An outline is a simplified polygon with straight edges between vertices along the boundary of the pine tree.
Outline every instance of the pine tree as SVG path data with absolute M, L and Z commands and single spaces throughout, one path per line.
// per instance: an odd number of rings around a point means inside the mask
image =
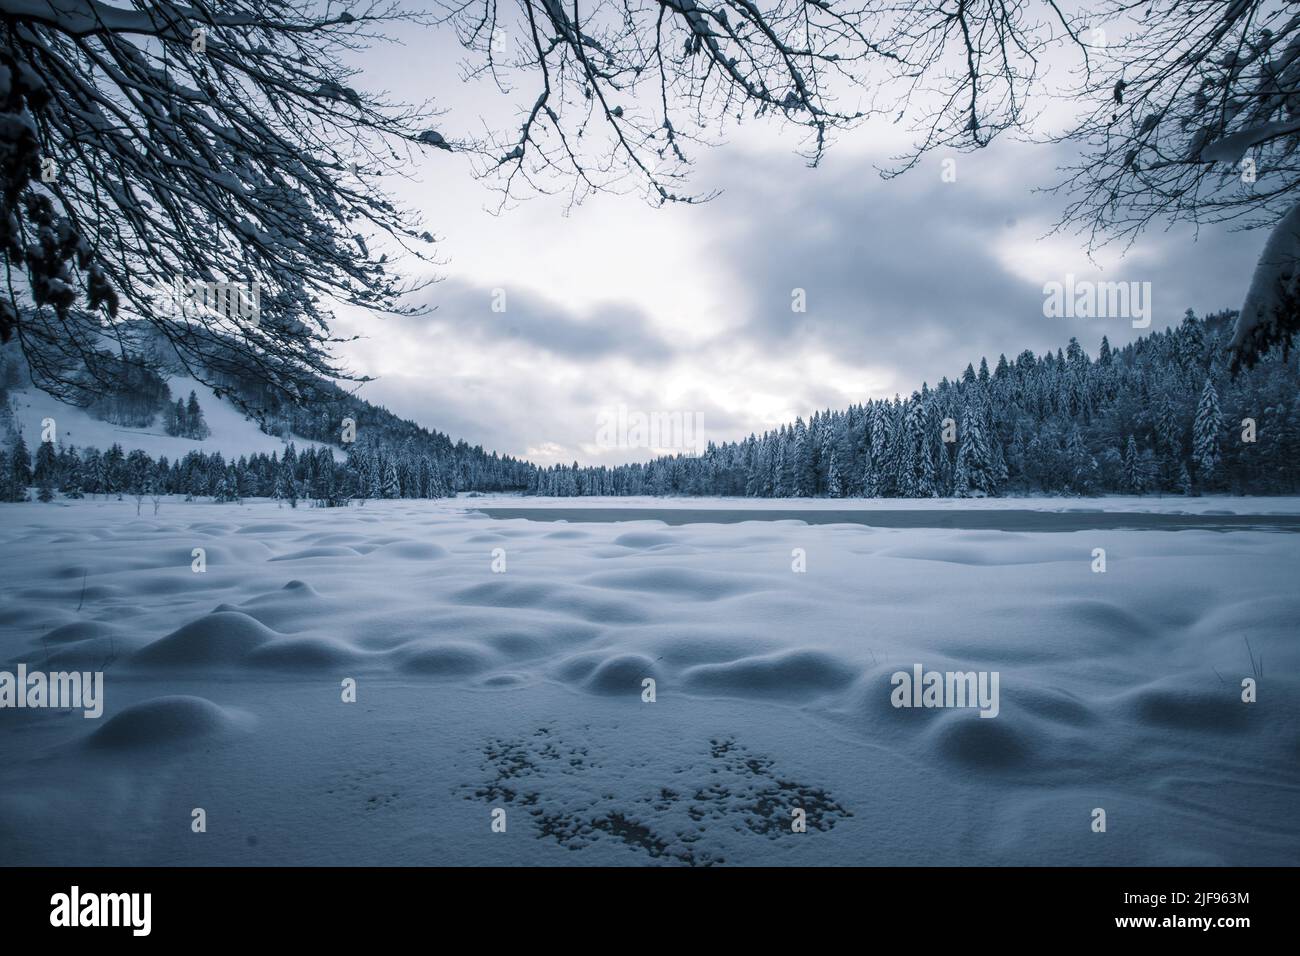
M 836 450 L 831 450 L 827 481 L 827 492 L 830 498 L 843 498 L 845 493 L 842 479 L 839 469 Z
M 198 440 L 206 439 L 210 434 L 210 430 L 207 425 L 196 394 L 192 389 L 187 402 L 185 420 L 187 437 Z
M 0 502 L 12 502 L 20 500 L 17 493 L 17 488 L 13 479 L 13 471 L 8 453 L 0 447 Z
M 1134 436 L 1130 435 L 1127 442 L 1123 462 L 1126 490 L 1136 494 L 1144 494 L 1147 489 L 1147 478 L 1144 466 L 1144 462 L 1139 452 Z
M 219 503 L 236 503 L 240 501 L 238 490 L 238 476 L 236 467 L 232 464 L 223 472 L 217 480 L 213 496 L 215 501 Z
M 369 497 L 372 481 L 369 475 L 369 459 L 366 453 L 355 444 L 351 444 L 347 451 L 346 469 L 350 486 L 351 497 L 359 500 L 362 504 Z
M 58 458 L 52 441 L 44 441 L 38 447 L 35 457 L 35 465 L 33 471 L 33 482 L 39 486 L 47 482 L 52 488 L 58 472 Z
M 1199 479 L 1202 484 L 1209 484 L 1213 479 L 1221 458 L 1220 440 L 1222 429 L 1222 418 L 1217 393 L 1211 380 L 1207 377 L 1200 397 L 1193 428 L 1193 459 L 1196 465 Z
M 1204 351 L 1204 339 L 1202 323 L 1189 307 L 1177 334 L 1177 359 L 1185 371 L 1192 373 L 1200 370 Z
M 400 497 L 400 486 L 396 466 L 391 456 L 384 465 L 383 479 L 379 497 L 390 499 Z
M 98 450 L 93 448 L 85 451 L 85 469 L 88 485 L 87 490 L 92 494 L 107 494 L 107 478 L 103 458 Z
M 104 493 L 116 495 L 119 501 L 126 482 L 125 456 L 120 444 L 114 443 L 103 457 L 104 475 Z
M 918 397 L 915 395 L 906 403 L 902 425 L 898 439 L 899 448 L 896 490 L 899 497 L 918 497 L 920 493 L 918 486 L 919 461 L 922 439 Z
M 178 398 L 174 404 L 169 404 L 164 419 L 164 430 L 167 435 L 181 437 L 187 434 L 187 420 L 185 405 L 182 399 Z
M 10 471 L 11 479 L 23 496 L 20 500 L 25 500 L 25 492 L 32 482 L 31 455 L 20 430 L 16 436 L 10 456 Z
M 871 460 L 870 475 L 864 473 L 864 480 L 871 478 L 871 491 L 867 492 L 868 497 L 881 497 L 890 495 L 894 490 L 893 463 L 890 459 L 890 453 L 893 447 L 893 430 L 891 417 L 886 407 L 886 402 L 876 402 L 872 416 L 871 437 L 869 456 Z
M 80 499 L 84 497 L 83 486 L 85 480 L 83 476 L 83 465 L 81 457 L 75 450 L 69 449 L 65 461 L 61 467 L 61 490 L 68 499 Z
M 276 497 L 281 500 L 288 501 L 292 509 L 296 508 L 298 501 L 297 487 L 292 474 L 291 464 L 287 463 L 287 454 L 286 461 L 282 461 L 276 478 Z
M 996 494 L 997 484 L 992 455 L 984 431 L 983 417 L 978 406 L 978 399 L 971 399 L 968 391 L 966 407 L 960 425 L 959 444 L 954 479 L 954 494 L 958 497 L 982 496 Z
M 1066 464 L 1069 475 L 1070 490 L 1077 494 L 1085 495 L 1094 493 L 1098 467 L 1096 460 L 1087 449 L 1083 441 L 1079 428 L 1076 424 L 1071 430 L 1065 450 Z

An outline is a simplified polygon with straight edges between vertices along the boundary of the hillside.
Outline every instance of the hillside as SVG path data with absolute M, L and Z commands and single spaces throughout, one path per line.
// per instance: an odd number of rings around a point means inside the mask
M 464 490 L 522 490 L 532 466 L 418 426 L 322 380 L 300 405 L 290 406 L 269 396 L 254 383 L 221 373 L 210 374 L 211 388 L 162 359 L 125 367 L 121 386 L 106 393 L 86 393 L 90 401 L 85 408 L 65 403 L 34 386 L 20 351 L 11 345 L 0 356 L 0 500 L 23 500 L 32 484 L 74 497 L 84 494 L 182 494 L 230 500 L 252 495 L 311 499 L 330 506 L 365 497 L 436 497 Z M 188 400 L 196 405 L 201 438 L 175 426 Z M 43 460 L 39 453 L 46 422 L 53 422 L 54 452 Z
M 152 458 L 165 457 L 177 459 L 192 451 L 205 452 L 219 451 L 231 458 L 259 453 L 282 452 L 286 443 L 283 438 L 265 433 L 256 422 L 213 393 L 211 389 L 189 377 L 177 376 L 167 380 L 172 398 L 184 398 L 195 391 L 211 434 L 203 440 L 167 435 L 163 430 L 160 416 L 150 426 L 134 427 L 108 422 L 84 409 L 64 403 L 36 388 L 12 389 L 8 392 L 12 427 L 21 429 L 30 446 L 40 439 L 43 419 L 51 418 L 56 422 L 58 443 L 103 449 L 119 444 L 128 449 L 141 449 Z M 289 439 L 300 448 L 314 449 L 323 444 L 290 433 Z M 338 458 L 342 453 L 332 448 Z

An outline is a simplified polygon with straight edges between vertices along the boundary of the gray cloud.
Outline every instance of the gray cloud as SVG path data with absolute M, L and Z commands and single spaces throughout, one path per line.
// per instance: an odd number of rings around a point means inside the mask
M 621 356 L 644 364 L 659 365 L 671 360 L 676 347 L 655 331 L 643 311 L 631 302 L 606 303 L 591 314 L 580 315 L 536 290 L 503 284 L 497 287 L 478 287 L 452 278 L 432 287 L 426 303 L 436 308 L 430 315 L 414 320 L 432 329 L 455 333 L 487 345 L 515 342 L 575 361 L 598 361 Z M 505 312 L 493 312 L 494 295 L 498 289 L 504 294 Z
M 969 361 L 1063 347 L 1073 335 L 1093 354 L 1103 333 L 1119 346 L 1143 333 L 1124 321 L 1044 318 L 1042 283 L 1092 269 L 1077 238 L 1054 236 L 1037 243 L 1056 219 L 1060 199 L 1033 190 L 1056 181 L 1057 149 L 1006 143 L 978 154 L 958 157 L 958 182 L 940 180 L 940 158 L 898 179 L 883 182 L 862 156 L 833 154 L 825 169 L 808 170 L 788 154 L 717 150 L 700 170 L 702 183 L 718 182 L 727 192 L 712 204 L 653 212 L 628 208 L 626 231 L 610 233 L 609 219 L 569 219 L 561 233 L 543 216 L 460 220 L 483 251 L 458 278 L 454 247 L 449 279 L 430 289 L 433 315 L 364 329 L 373 339 L 354 350 L 357 368 L 384 376 L 362 394 L 426 425 L 506 453 L 552 460 L 613 463 L 646 455 L 592 448 L 597 411 L 618 403 L 642 410 L 688 410 L 703 413 L 708 438 L 732 441 L 820 408 L 834 408 L 957 376 Z M 1153 331 L 1177 322 L 1189 305 L 1201 313 L 1236 306 L 1245 290 L 1263 234 L 1181 228 L 1144 236 L 1121 260 L 1107 263 L 1104 279 L 1151 282 L 1155 304 Z M 541 249 L 562 241 L 573 272 L 556 276 L 555 288 L 583 288 L 609 250 L 654 265 L 672 251 L 697 250 L 690 270 L 662 268 L 662 288 L 653 270 L 623 286 L 604 284 L 610 300 L 580 307 L 506 276 L 507 312 L 493 313 L 490 276 L 499 268 L 491 230 L 524 228 Z M 671 288 L 676 307 L 654 311 L 652 293 Z M 791 312 L 791 289 L 807 290 L 808 312 Z
M 957 158 L 958 181 L 946 184 L 939 176 L 939 159 L 900 178 L 882 182 L 870 168 L 792 174 L 782 156 L 729 167 L 734 173 L 717 238 L 720 256 L 743 292 L 746 321 L 740 337 L 773 352 L 793 348 L 826 350 L 846 360 L 893 365 L 904 391 L 955 373 L 981 357 L 1061 347 L 1074 335 L 1093 353 L 1103 334 L 1118 346 L 1142 334 L 1123 319 L 1049 320 L 1043 316 L 1043 282 L 1064 277 L 1066 263 L 1055 263 L 1031 277 L 1011 271 L 998 253 L 999 244 L 1045 233 L 1058 216 L 1061 200 L 1033 189 L 1054 183 L 1059 150 L 1005 143 L 994 149 Z M 1264 236 L 1207 227 L 1197 239 L 1187 228 L 1145 235 L 1104 278 L 1151 282 L 1155 307 L 1153 330 L 1178 322 L 1187 307 L 1203 312 L 1233 307 L 1240 301 Z M 807 314 L 791 311 L 792 289 L 807 291 Z M 1083 240 L 1061 235 L 1051 241 L 1073 246 L 1082 258 Z

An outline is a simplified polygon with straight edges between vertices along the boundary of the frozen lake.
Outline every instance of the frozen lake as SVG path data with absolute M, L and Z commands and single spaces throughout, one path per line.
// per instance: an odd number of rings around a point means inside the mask
M 374 502 L 341 510 L 165 501 L 159 514 L 138 517 L 130 500 L 0 505 L 0 670 L 102 673 L 103 717 L 57 708 L 0 709 L 0 861 L 10 864 L 483 864 L 632 865 L 793 864 L 1288 864 L 1300 859 L 1300 641 L 1299 536 L 1211 524 L 1211 516 L 1122 513 L 1123 522 L 1163 520 L 1147 528 L 1095 526 L 1105 515 L 977 504 L 913 516 L 917 508 L 675 504 L 648 520 L 611 520 L 607 500 L 595 509 L 545 500 L 524 519 L 499 513 L 521 499 Z M 895 681 L 918 670 L 997 677 L 997 706 L 928 705 L 901 707 Z M 1231 518 L 1287 526 L 1237 503 Z M 985 514 L 995 525 L 942 527 Z M 1257 700 L 1242 701 L 1242 680 L 1257 682 Z M 1093 832 L 1095 810 L 1105 810 L 1107 831 Z M 205 811 L 206 832 L 191 829 L 196 809 Z M 795 810 L 805 813 L 806 832 L 792 830 Z M 1222 500 L 1188 504 L 1222 512 Z
M 961 511 L 948 509 L 889 509 L 719 508 L 651 508 L 600 506 L 567 508 L 555 505 L 548 507 L 485 507 L 475 509 L 494 519 L 576 523 L 654 521 L 674 526 L 703 523 L 728 524 L 751 521 L 798 521 L 810 524 L 856 524 L 880 528 L 931 528 L 1020 532 L 1068 532 L 1102 529 L 1162 530 L 1167 531 L 1253 529 L 1300 532 L 1300 514 L 1182 514 L 1163 512 L 1121 512 L 1082 509 L 1055 511 L 1006 508 Z

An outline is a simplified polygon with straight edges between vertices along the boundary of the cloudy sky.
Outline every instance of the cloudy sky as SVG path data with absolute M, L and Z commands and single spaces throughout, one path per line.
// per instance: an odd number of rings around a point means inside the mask
M 713 150 L 696 151 L 695 192 L 722 189 L 719 198 L 701 205 L 652 208 L 635 195 L 596 197 L 571 210 L 562 198 L 537 197 L 499 213 L 491 183 L 474 180 L 467 158 L 438 151 L 422 160 L 414 182 L 392 185 L 440 239 L 441 281 L 420 295 L 435 311 L 418 319 L 343 315 L 339 330 L 365 336 L 344 354 L 353 369 L 376 377 L 360 394 L 428 427 L 537 462 L 611 463 L 648 458 L 649 450 L 601 447 L 596 438 L 602 412 L 611 409 L 697 413 L 710 440 L 735 440 L 819 410 L 902 393 L 958 375 L 969 361 L 1063 347 L 1073 335 L 1094 355 L 1103 333 L 1117 346 L 1143 334 L 1124 319 L 1044 318 L 1043 285 L 1072 274 L 1081 279 L 1151 282 L 1154 331 L 1178 322 L 1188 306 L 1200 313 L 1238 306 L 1265 236 L 1219 229 L 1155 231 L 1126 251 L 1087 255 L 1082 239 L 1050 234 L 1061 201 L 1035 191 L 1056 181 L 1056 165 L 1071 158 L 1059 148 L 1008 140 L 980 153 L 956 155 L 956 182 L 944 182 L 941 154 L 894 181 L 883 181 L 876 170 L 906 146 L 904 131 L 877 123 L 840 138 L 821 167 L 811 170 L 797 154 L 798 141 L 774 128 L 742 128 Z M 477 129 L 509 103 L 482 86 L 460 81 L 458 49 L 426 31 L 414 44 L 373 53 L 364 60 L 364 85 L 411 99 L 435 95 L 447 136 Z M 806 313 L 790 308 L 795 288 L 806 294 Z

